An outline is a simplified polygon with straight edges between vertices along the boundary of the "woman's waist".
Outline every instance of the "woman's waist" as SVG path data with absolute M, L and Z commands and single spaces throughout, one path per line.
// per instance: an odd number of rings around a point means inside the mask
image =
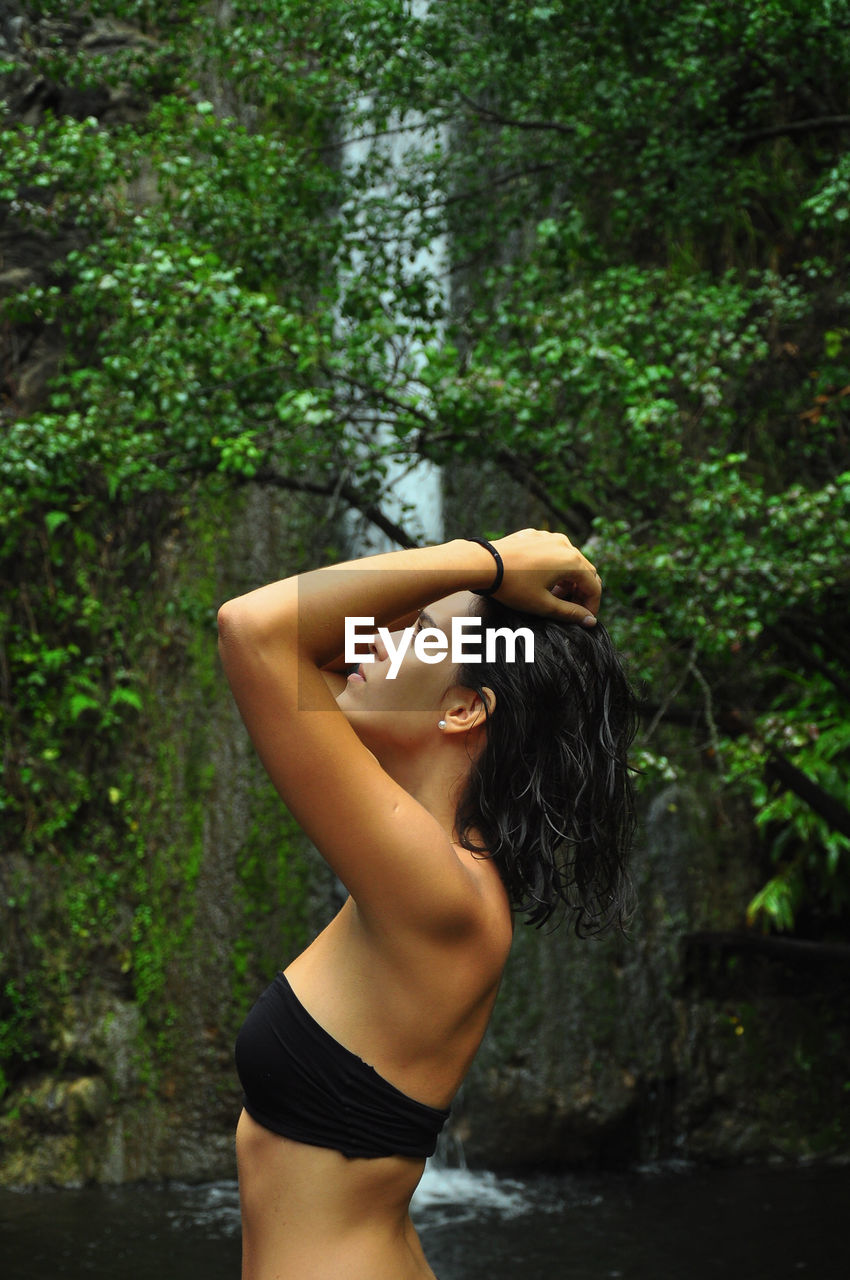
M 237 1130 L 236 1147 L 243 1212 L 255 1206 L 265 1219 L 272 1205 L 278 1205 L 289 1223 L 298 1223 L 308 1229 L 331 1225 L 342 1230 L 362 1227 L 365 1219 L 395 1225 L 406 1217 L 411 1199 L 423 1173 L 425 1159 L 392 1155 L 373 1158 L 348 1158 L 338 1150 L 297 1141 L 268 1130 L 243 1110 Z
M 341 1276 L 346 1280 L 436 1280 L 426 1260 L 409 1217 L 406 1226 L 391 1232 L 378 1231 L 368 1221 L 349 1233 L 297 1231 L 293 1223 L 278 1234 L 271 1232 L 256 1239 L 251 1231 L 243 1232 L 243 1280 L 340 1280 Z
M 357 1280 L 433 1280 L 433 1273 L 428 1266 L 408 1213 L 392 1221 L 372 1211 L 374 1206 L 363 1204 L 356 1220 L 325 1217 L 316 1205 L 310 1211 L 286 1213 L 277 1205 L 277 1212 L 253 1215 L 243 1209 L 243 1280 Z

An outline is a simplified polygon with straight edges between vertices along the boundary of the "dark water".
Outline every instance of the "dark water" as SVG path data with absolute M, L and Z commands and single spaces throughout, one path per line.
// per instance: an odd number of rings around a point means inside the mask
M 441 1280 L 845 1280 L 850 1274 L 850 1167 L 794 1170 L 669 1170 L 628 1174 L 517 1180 L 430 1167 L 417 1194 L 415 1217 L 428 1257 Z M 0 1277 L 13 1280 L 238 1280 L 240 1255 L 238 1201 L 235 1184 L 227 1182 L 194 1187 L 182 1185 L 26 1193 L 0 1192 Z

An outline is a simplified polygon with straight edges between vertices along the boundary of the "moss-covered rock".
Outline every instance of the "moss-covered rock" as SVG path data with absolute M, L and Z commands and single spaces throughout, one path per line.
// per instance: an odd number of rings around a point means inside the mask
M 490 1031 L 456 1108 L 455 1122 L 469 1159 L 493 1167 L 586 1165 L 655 1160 L 676 1155 L 715 1161 L 798 1159 L 846 1153 L 850 1131 L 850 1101 L 843 1064 L 850 1060 L 850 1034 L 844 1017 L 850 968 L 817 961 L 817 952 L 794 953 L 781 963 L 760 954 L 748 961 L 730 952 L 720 969 L 695 971 L 694 947 L 738 926 L 740 906 L 754 882 L 745 817 L 722 805 L 713 789 L 678 785 L 662 789 L 649 804 L 636 870 L 640 905 L 628 937 L 580 940 L 563 929 L 550 934 L 519 929 Z

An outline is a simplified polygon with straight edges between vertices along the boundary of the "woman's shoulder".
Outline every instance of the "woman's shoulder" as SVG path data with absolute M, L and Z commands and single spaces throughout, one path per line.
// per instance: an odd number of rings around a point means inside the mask
M 462 906 L 453 901 L 450 908 L 430 915 L 426 929 L 405 915 L 384 915 L 377 923 L 369 910 L 361 911 L 352 899 L 352 904 L 361 925 L 377 950 L 418 986 L 445 987 L 448 975 L 459 980 L 462 974 L 464 988 L 471 991 L 477 988 L 485 990 L 499 981 L 511 947 L 514 929 L 514 917 L 506 890 L 496 865 L 486 856 L 474 854 L 455 845 L 453 851 L 466 885 Z
M 514 915 L 507 891 L 496 863 L 485 853 L 475 853 L 459 845 L 455 845 L 455 851 L 470 880 L 473 904 L 471 931 L 482 939 L 486 939 L 498 951 L 503 949 L 505 956 L 510 949 L 514 930 Z

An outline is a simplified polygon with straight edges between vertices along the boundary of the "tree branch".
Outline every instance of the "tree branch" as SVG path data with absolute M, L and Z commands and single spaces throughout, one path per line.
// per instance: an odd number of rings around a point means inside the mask
M 524 120 L 507 117 L 495 110 L 475 101 L 464 92 L 459 90 L 458 95 L 465 104 L 478 115 L 489 119 L 499 125 L 529 131 L 553 131 L 564 135 L 571 136 L 577 132 L 577 126 L 554 121 L 538 120 Z
M 718 768 L 722 771 L 724 767 L 716 721 L 714 716 L 712 692 L 709 683 L 695 662 L 696 642 L 694 642 L 688 662 L 688 670 L 698 682 L 702 690 L 704 699 L 703 708 L 704 716 L 709 732 L 710 742 Z
M 826 677 L 846 700 L 850 703 L 850 682 L 843 679 L 835 672 L 829 664 L 815 654 L 812 649 L 790 630 L 782 626 L 778 626 L 773 629 L 780 641 L 795 653 L 800 660 L 804 670 L 816 670 Z
M 739 145 L 743 145 L 785 135 L 825 129 L 844 128 L 850 127 L 850 115 L 836 115 L 819 117 L 798 121 L 793 121 L 766 127 L 743 135 L 739 140 Z
M 673 686 L 660 705 L 654 708 L 647 703 L 641 704 L 639 712 L 642 716 L 651 714 L 652 718 L 644 734 L 644 740 L 649 741 L 661 719 L 669 719 L 671 704 L 683 687 L 692 668 L 697 650 L 697 642 L 695 638 L 692 643 L 687 662 Z M 692 718 L 687 722 L 692 723 Z
M 556 165 L 552 162 L 545 162 L 529 167 L 512 171 L 490 180 L 486 185 L 457 193 L 433 204 L 423 207 L 427 210 L 441 208 L 447 208 L 453 205 L 476 197 L 488 195 L 494 188 L 505 185 L 515 179 L 554 169 Z
M 682 936 L 682 943 L 702 949 L 739 952 L 752 951 L 775 956 L 779 959 L 795 960 L 811 958 L 850 963 L 850 946 L 839 943 L 828 943 L 811 940 L 791 938 L 782 938 L 742 931 L 700 931 Z
M 766 778 L 776 780 L 797 796 L 833 830 L 850 837 L 850 809 L 795 764 L 776 746 L 770 743 L 764 743 Z M 693 727 L 695 713 L 677 707 L 641 702 L 637 708 L 642 718 L 654 715 L 658 718 L 670 723 Z M 756 729 L 735 709 L 717 713 L 716 719 L 724 733 L 732 737 L 744 734 L 752 738 L 759 739 Z
M 377 503 L 365 497 L 349 481 L 319 482 L 285 475 L 265 468 L 246 480 L 247 483 L 255 483 L 293 492 L 301 492 L 342 499 L 351 507 L 359 512 L 389 538 L 403 548 L 410 548 L 418 545 L 415 539 L 404 528 L 389 517 Z
M 533 468 L 513 451 L 504 446 L 497 449 L 494 455 L 495 461 L 505 473 L 521 485 L 542 504 L 551 516 L 560 523 L 568 534 L 581 540 L 585 537 L 590 527 L 594 513 L 581 504 L 571 510 L 561 507 L 553 501 L 550 493 L 534 472 Z
M 434 423 L 430 416 L 424 411 L 390 393 L 387 389 L 374 386 L 338 369 L 334 369 L 323 364 L 321 368 L 328 378 L 337 379 L 363 393 L 372 400 L 382 401 L 400 414 L 409 414 L 429 429 L 433 429 Z M 344 413 L 345 409 L 340 410 Z
M 422 134 L 435 131 L 451 121 L 452 116 L 447 112 L 444 116 L 428 118 L 427 122 L 413 123 L 403 123 L 394 127 L 361 134 L 340 136 L 334 139 L 306 149 L 306 154 L 321 154 L 332 151 L 342 151 L 348 147 L 368 142 L 377 141 L 409 133 L 417 133 Z M 339 108 L 346 110 L 350 108 L 350 103 L 346 102 L 338 104 Z
M 790 761 L 784 754 L 774 747 L 768 746 L 768 758 L 766 768 L 767 776 L 774 778 L 800 798 L 834 830 L 850 838 L 850 809 Z

